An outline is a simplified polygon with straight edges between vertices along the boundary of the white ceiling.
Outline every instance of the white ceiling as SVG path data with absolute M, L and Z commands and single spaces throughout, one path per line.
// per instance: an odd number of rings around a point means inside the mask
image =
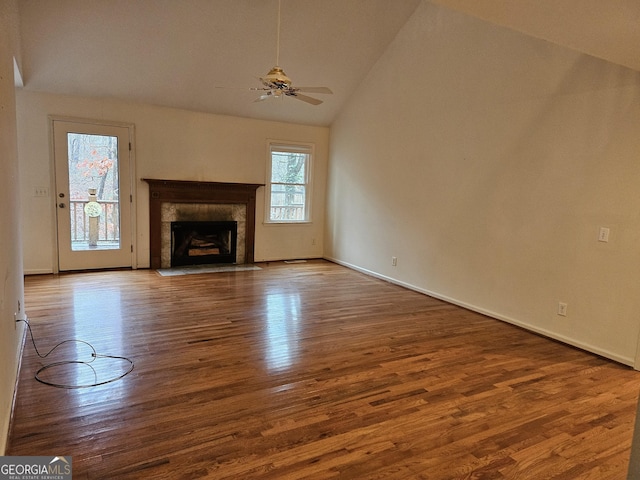
M 333 89 L 334 95 L 312 95 L 326 102 L 316 107 L 291 98 L 254 103 L 259 94 L 248 89 L 261 86 L 257 77 L 264 76 L 276 63 L 278 0 L 20 0 L 23 81 L 27 89 L 40 91 L 116 98 L 215 113 L 307 124 L 329 125 L 340 108 L 419 4 L 421 0 L 282 0 L 280 47 L 280 65 L 296 86 L 326 86 Z M 224 90 L 216 87 L 242 87 Z
M 313 95 L 325 102 L 315 107 L 289 97 L 254 103 L 257 94 L 248 88 L 260 86 L 257 77 L 265 75 L 276 62 L 276 48 L 278 0 L 18 0 L 21 23 L 21 70 L 25 89 L 65 94 L 114 98 L 213 113 L 314 125 L 329 125 L 347 100 L 415 10 L 421 0 L 282 0 L 280 47 L 280 65 L 297 86 L 329 86 L 334 95 Z M 498 24 L 611 61 L 640 71 L 640 0 L 432 0 L 438 3 Z

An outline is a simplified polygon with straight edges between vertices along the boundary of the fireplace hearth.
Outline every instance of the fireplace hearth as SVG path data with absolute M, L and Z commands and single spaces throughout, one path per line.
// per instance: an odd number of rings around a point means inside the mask
M 237 227 L 237 222 L 233 221 L 179 221 L 171 223 L 171 266 L 195 265 L 225 263 L 236 263 Z

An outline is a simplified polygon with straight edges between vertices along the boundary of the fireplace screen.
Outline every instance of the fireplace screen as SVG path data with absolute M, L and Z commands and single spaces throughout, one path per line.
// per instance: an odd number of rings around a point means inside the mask
M 236 263 L 237 221 L 180 221 L 171 223 L 172 242 L 171 249 L 171 266 L 224 263 Z

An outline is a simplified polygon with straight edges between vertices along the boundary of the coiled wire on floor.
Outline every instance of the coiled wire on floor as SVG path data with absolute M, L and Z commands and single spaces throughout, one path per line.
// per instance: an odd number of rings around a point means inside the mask
M 83 344 L 89 347 L 91 351 L 91 359 L 87 361 L 79 360 L 64 360 L 55 362 L 45 365 L 37 370 L 35 374 L 35 379 L 39 382 L 56 388 L 77 389 L 94 387 L 114 382 L 128 375 L 134 368 L 134 364 L 132 360 L 126 357 L 120 356 L 99 354 L 91 344 L 83 340 L 75 339 L 64 340 L 56 345 L 47 353 L 42 355 L 38 349 L 36 344 L 31 326 L 28 320 L 24 319 L 18 319 L 17 322 L 24 322 L 27 326 L 34 349 L 37 355 L 42 359 L 46 358 L 56 350 L 63 345 L 71 343 Z M 47 380 L 43 378 L 41 374 L 46 371 L 70 365 L 82 365 L 87 367 L 92 370 L 95 380 L 94 382 L 82 384 L 60 383 Z M 97 371 L 91 364 L 98 359 L 113 359 L 123 361 L 128 365 L 124 373 L 104 380 L 99 380 Z

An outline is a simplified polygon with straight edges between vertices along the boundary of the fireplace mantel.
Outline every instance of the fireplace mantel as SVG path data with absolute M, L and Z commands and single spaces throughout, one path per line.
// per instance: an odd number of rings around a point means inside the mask
M 200 203 L 223 204 L 245 204 L 247 219 L 246 227 L 245 258 L 245 263 L 253 263 L 254 259 L 256 190 L 264 184 L 253 184 L 176 180 L 149 179 L 143 178 L 149 185 L 150 248 L 150 267 L 154 269 L 161 268 L 161 209 L 162 203 Z

